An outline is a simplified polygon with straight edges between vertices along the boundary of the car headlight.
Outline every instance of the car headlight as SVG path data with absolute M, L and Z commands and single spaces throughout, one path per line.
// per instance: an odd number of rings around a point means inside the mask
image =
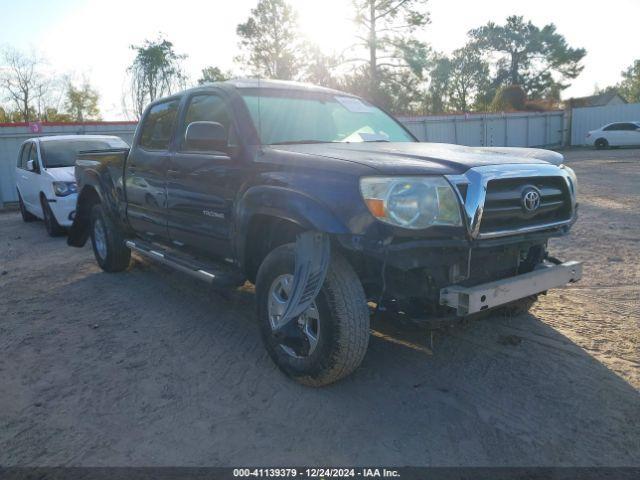
M 365 177 L 360 179 L 360 189 L 365 202 L 370 212 L 378 219 L 389 224 L 410 229 L 423 229 L 434 225 L 449 226 L 461 226 L 462 222 L 458 200 L 450 184 L 442 177 Z
M 72 182 L 54 181 L 53 186 L 54 192 L 56 196 L 67 196 L 77 192 L 77 186 L 76 182 Z
M 568 167 L 568 166 L 564 164 L 560 167 L 566 171 L 570 179 L 571 187 L 573 191 L 574 196 L 577 196 L 578 192 L 578 183 L 577 176 L 572 168 Z

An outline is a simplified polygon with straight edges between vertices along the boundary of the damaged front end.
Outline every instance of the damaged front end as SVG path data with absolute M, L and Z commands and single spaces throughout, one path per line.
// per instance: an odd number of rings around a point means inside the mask
M 351 261 L 357 268 L 368 296 L 382 308 L 399 310 L 414 318 L 431 318 L 452 315 L 465 316 L 539 294 L 580 279 L 582 270 L 580 262 L 559 262 L 549 256 L 547 248 L 549 238 L 566 235 L 577 218 L 577 181 L 572 170 L 564 166 L 523 164 L 487 166 L 470 168 L 465 174 L 445 176 L 456 193 L 464 222 L 463 235 L 444 238 L 425 238 L 390 235 L 383 241 L 347 238 L 342 240 L 342 245 L 351 252 Z
M 463 174 L 444 177 L 453 191 L 459 204 L 461 222 L 456 227 L 449 200 L 447 215 L 440 218 L 451 219 L 448 225 L 411 230 L 392 225 L 394 219 L 382 216 L 386 210 L 384 189 L 390 182 L 389 178 L 368 177 L 363 194 L 372 213 L 379 212 L 381 228 L 372 235 L 339 235 L 331 237 L 339 251 L 346 256 L 358 274 L 368 299 L 377 305 L 378 310 L 397 310 L 417 320 L 469 315 L 525 298 L 529 298 L 580 279 L 583 270 L 579 262 L 560 262 L 549 256 L 547 248 L 549 239 L 567 234 L 577 217 L 576 180 L 570 169 L 553 165 L 493 165 L 473 168 Z M 298 237 L 296 244 L 296 267 L 294 297 L 288 306 L 282 328 L 303 311 L 321 289 L 316 280 L 324 276 L 329 260 L 329 236 L 316 232 L 308 232 Z M 433 185 L 439 192 L 446 192 L 445 184 L 408 178 L 399 182 L 406 184 Z

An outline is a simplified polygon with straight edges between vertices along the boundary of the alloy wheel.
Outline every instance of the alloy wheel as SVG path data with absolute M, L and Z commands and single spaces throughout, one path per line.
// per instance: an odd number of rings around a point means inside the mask
M 280 342 L 280 347 L 290 356 L 297 358 L 309 357 L 316 349 L 320 332 L 320 314 L 315 300 L 307 310 L 280 330 L 276 336 Z M 282 317 L 289 302 L 294 278 L 292 274 L 283 274 L 274 279 L 269 291 L 268 302 L 268 318 L 273 332 L 282 326 Z
M 94 225 L 94 242 L 96 251 L 99 256 L 103 260 L 105 260 L 107 256 L 107 245 L 106 232 L 104 227 L 103 222 L 100 218 L 96 218 Z

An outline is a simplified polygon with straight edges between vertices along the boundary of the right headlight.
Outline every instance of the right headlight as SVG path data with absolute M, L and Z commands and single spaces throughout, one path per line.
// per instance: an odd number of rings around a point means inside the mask
M 410 229 L 423 229 L 434 225 L 447 226 L 461 226 L 462 222 L 458 200 L 450 184 L 442 177 L 363 177 L 360 181 L 360 189 L 365 202 L 370 212 L 378 219 L 389 224 Z
M 77 193 L 77 186 L 76 182 L 55 181 L 51 183 L 53 183 L 53 187 L 55 195 L 60 197 L 67 196 L 74 193 Z

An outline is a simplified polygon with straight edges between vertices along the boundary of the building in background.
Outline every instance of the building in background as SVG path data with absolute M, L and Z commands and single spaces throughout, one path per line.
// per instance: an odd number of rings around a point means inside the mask
M 568 108 L 597 107 L 608 106 L 615 106 L 629 103 L 620 95 L 614 91 L 613 91 L 603 93 L 585 97 L 572 98 L 566 101 Z

